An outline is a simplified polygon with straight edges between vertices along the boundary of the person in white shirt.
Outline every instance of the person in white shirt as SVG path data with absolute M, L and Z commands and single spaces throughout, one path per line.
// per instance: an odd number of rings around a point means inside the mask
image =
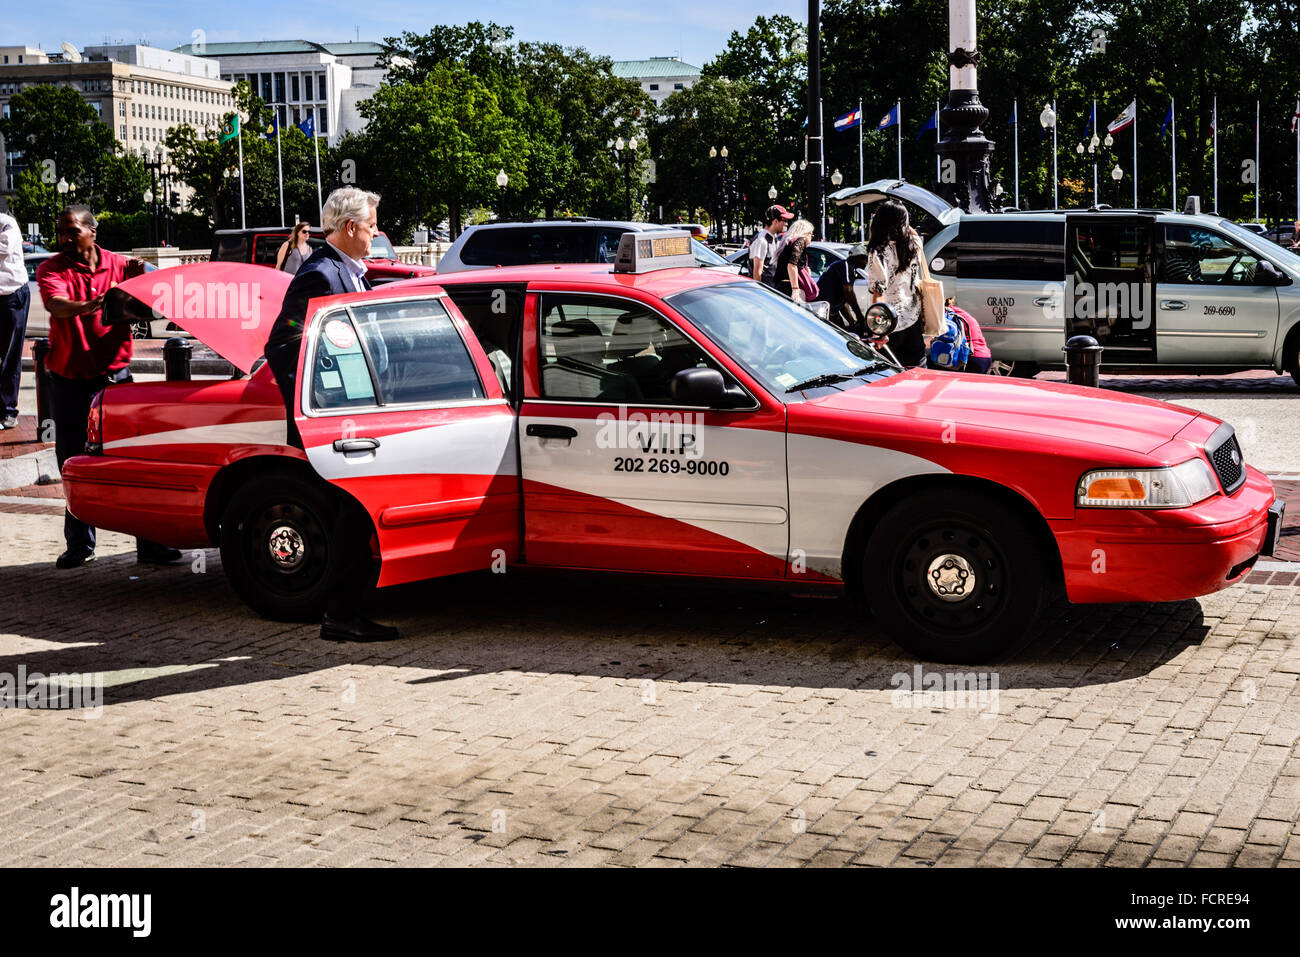
M 23 240 L 17 221 L 8 214 L 0 213 L 0 429 L 16 428 L 18 413 L 18 395 L 21 372 L 21 362 L 30 302 L 30 291 L 23 256 Z

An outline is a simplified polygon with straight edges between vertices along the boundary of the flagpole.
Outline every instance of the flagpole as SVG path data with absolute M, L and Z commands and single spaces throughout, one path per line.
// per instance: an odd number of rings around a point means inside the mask
M 1014 190 L 1015 204 L 1018 210 L 1020 208 L 1019 193 L 1018 150 L 1018 100 L 1013 99 L 1013 117 L 1014 121 L 1013 126 L 1014 173 L 1015 179 Z
M 1171 209 L 1177 212 L 1177 189 L 1176 185 L 1177 177 L 1176 154 L 1176 123 L 1175 100 L 1171 96 L 1170 119 L 1171 151 Z
M 318 139 L 313 122 L 312 127 L 313 133 L 312 137 L 315 154 L 316 180 L 318 199 L 318 222 L 323 221 L 323 204 L 321 186 Z
M 1053 148 L 1053 209 L 1059 209 L 1058 188 L 1059 181 L 1058 170 L 1058 159 L 1057 128 L 1059 124 L 1059 114 L 1057 114 L 1056 100 L 1054 99 L 1052 103 L 1052 110 L 1055 117 L 1052 126 Z
M 1260 200 L 1261 180 L 1260 171 L 1259 128 L 1260 108 L 1259 101 L 1257 98 L 1257 104 L 1255 132 L 1255 221 L 1258 222 L 1260 217 Z
M 1293 124 L 1296 128 L 1297 142 L 1296 150 L 1297 160 L 1297 221 L 1300 221 L 1300 98 L 1297 99 L 1296 111 L 1293 117 Z
M 860 98 L 858 113 L 859 145 L 859 187 L 864 185 L 863 131 L 863 104 Z M 860 232 L 860 240 L 865 243 L 865 206 L 859 202 L 858 209 Z
M 1217 216 L 1218 212 L 1218 201 L 1217 148 L 1217 94 L 1215 94 L 1213 100 L 1212 130 L 1213 142 L 1213 181 L 1214 211 Z
M 936 101 L 935 116 L 935 129 L 937 142 L 941 139 L 941 132 L 939 127 L 940 113 L 939 101 Z M 941 184 L 942 180 L 941 165 L 941 160 L 936 148 L 936 184 Z
M 1099 205 L 1098 179 L 1098 168 L 1096 160 L 1095 150 L 1093 153 L 1094 157 L 1093 165 L 1094 169 L 1094 206 Z M 1098 127 L 1096 115 L 1096 101 L 1094 97 L 1092 105 L 1092 137 L 1098 137 Z
M 901 119 L 901 98 L 897 101 L 896 108 L 897 130 L 898 170 L 898 180 L 903 179 L 902 172 L 901 132 L 902 128 Z
M 240 173 L 240 197 L 241 229 L 246 229 L 245 194 L 245 183 L 244 168 L 242 146 L 242 128 L 243 124 L 239 120 L 239 115 L 236 113 L 237 131 L 238 157 Z
M 284 207 L 284 197 L 282 164 L 279 115 L 277 111 L 274 122 L 275 122 L 277 150 L 277 167 L 279 187 L 280 218 L 282 228 L 286 227 Z
M 1134 99 L 1134 117 L 1132 125 L 1133 157 L 1133 208 L 1136 212 L 1138 208 L 1138 177 L 1137 156 L 1136 99 Z

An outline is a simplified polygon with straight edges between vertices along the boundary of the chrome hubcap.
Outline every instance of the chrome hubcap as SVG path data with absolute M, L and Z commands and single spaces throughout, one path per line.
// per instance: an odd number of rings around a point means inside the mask
M 976 586 L 976 576 L 974 570 L 968 561 L 960 555 L 952 554 L 944 554 L 935 558 L 927 568 L 926 581 L 934 595 L 944 601 L 951 602 L 961 601 L 974 593 Z
M 270 533 L 268 539 L 268 550 L 273 563 L 278 567 L 285 570 L 295 569 L 303 563 L 306 550 L 304 541 L 301 535 L 295 528 L 285 525 L 278 525 Z

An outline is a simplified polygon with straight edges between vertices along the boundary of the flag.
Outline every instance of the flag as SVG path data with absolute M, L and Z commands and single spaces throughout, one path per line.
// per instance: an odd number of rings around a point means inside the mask
M 1174 106 L 1171 100 L 1171 104 L 1162 124 L 1160 131 L 1160 136 L 1163 143 L 1166 131 L 1173 120 L 1174 114 Z
M 895 125 L 899 124 L 899 118 L 900 107 L 897 103 L 878 123 L 878 129 L 882 130 Z
M 931 113 L 916 135 L 916 140 L 920 140 L 923 134 L 930 130 L 937 130 L 936 115 Z
M 240 119 L 238 114 L 233 114 L 229 122 L 222 125 L 219 142 L 224 143 L 236 138 L 239 136 L 240 128 Z
M 1095 120 L 1095 103 L 1090 113 L 1088 114 L 1083 137 L 1085 141 L 1089 139 Z
M 1018 126 L 1018 103 L 1013 100 L 1013 108 L 1011 112 L 1010 120 L 1008 125 L 1013 126 Z
M 278 116 L 273 116 L 271 123 L 267 128 L 266 131 L 263 135 L 266 140 L 274 140 L 277 136 L 279 132 L 278 120 Z
M 1297 129 L 1297 125 L 1300 120 L 1300 109 L 1297 109 L 1295 113 L 1293 113 L 1291 124 L 1291 132 L 1296 133 Z
M 308 115 L 306 119 L 300 123 L 298 125 L 302 132 L 309 137 L 314 137 L 314 115 Z
M 860 109 L 856 109 L 850 111 L 836 119 L 834 122 L 834 129 L 837 131 L 846 131 L 855 128 L 861 124 L 862 115 Z
M 1136 98 L 1108 125 L 1108 132 L 1112 133 L 1121 131 L 1134 124 L 1136 117 Z

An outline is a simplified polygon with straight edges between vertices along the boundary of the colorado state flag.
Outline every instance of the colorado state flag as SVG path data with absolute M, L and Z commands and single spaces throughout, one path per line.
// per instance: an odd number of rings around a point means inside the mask
M 861 125 L 862 115 L 861 110 L 855 109 L 834 120 L 834 128 L 838 131 L 846 131 Z

